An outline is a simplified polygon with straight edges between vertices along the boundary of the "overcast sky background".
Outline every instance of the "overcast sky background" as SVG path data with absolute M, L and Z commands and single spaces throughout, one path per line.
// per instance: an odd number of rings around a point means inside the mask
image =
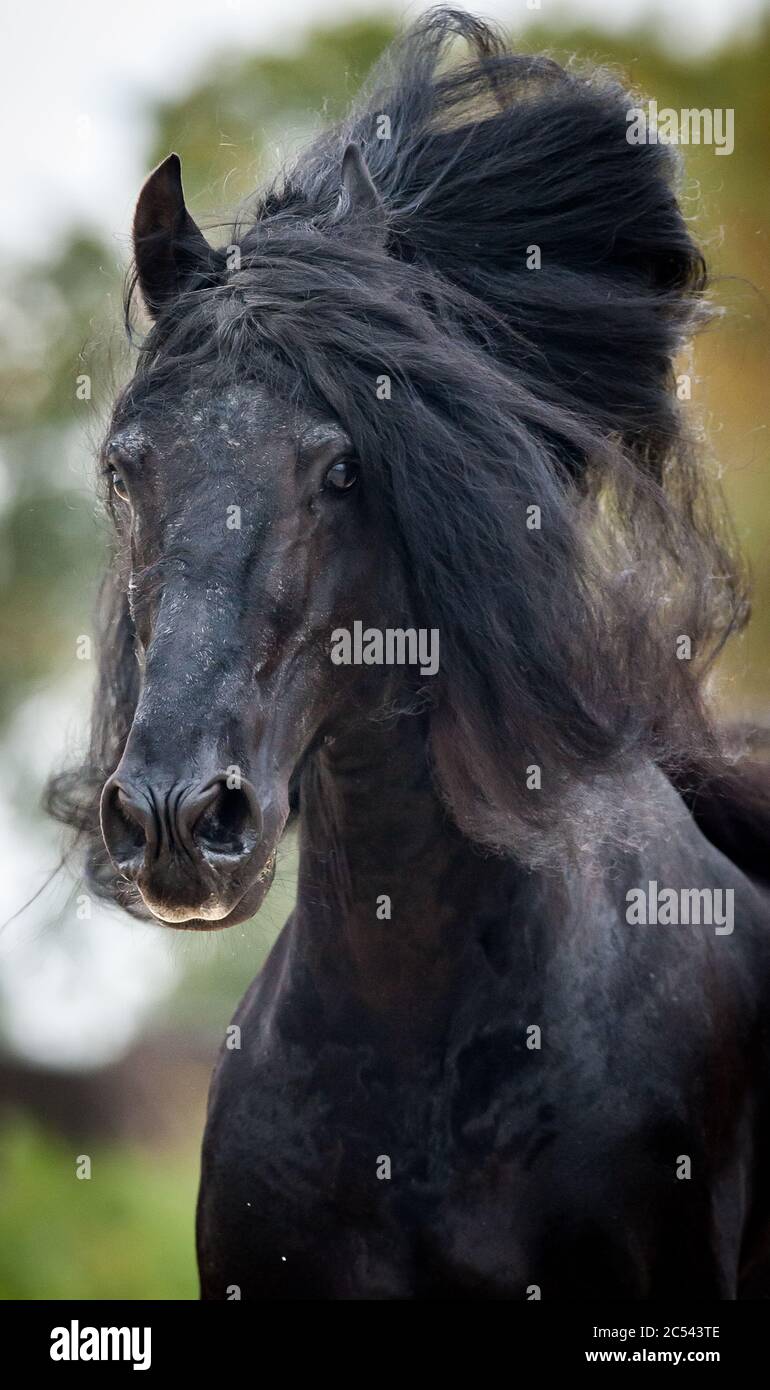
M 44 254 L 73 222 L 82 221 L 113 237 L 125 238 L 137 190 L 146 171 L 150 138 L 146 117 L 147 99 L 182 93 L 221 51 L 292 46 L 308 25 L 335 22 L 360 13 L 415 15 L 430 7 L 422 0 L 407 5 L 387 0 L 33 0 L 5 7 L 0 55 L 0 117 L 3 133 L 3 181 L 8 199 L 0 225 L 1 249 L 24 258 Z M 561 14 L 572 21 L 591 20 L 611 32 L 642 21 L 659 30 L 668 45 L 685 52 L 711 47 L 733 29 L 750 26 L 763 8 L 764 0 L 571 0 L 540 0 L 540 10 L 528 9 L 536 0 L 468 0 L 468 10 L 504 21 L 510 29 Z

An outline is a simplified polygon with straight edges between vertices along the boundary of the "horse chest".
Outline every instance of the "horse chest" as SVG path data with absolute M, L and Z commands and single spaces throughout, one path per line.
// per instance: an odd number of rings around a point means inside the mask
M 608 1240 L 612 1243 L 612 1213 L 624 1204 L 607 1150 L 607 1124 L 595 1127 L 590 1090 L 559 1100 L 570 1077 L 554 1078 L 527 1044 L 526 1032 L 516 1022 L 469 1039 L 452 1053 L 410 1068 L 396 1067 L 365 1045 L 345 1047 L 319 1039 L 314 1051 L 270 1037 L 253 1054 L 227 1054 L 214 1089 L 205 1145 L 199 1220 L 199 1254 L 206 1297 L 225 1297 L 224 1289 L 238 1288 L 242 1297 L 408 1298 L 426 1296 L 536 1297 L 544 1269 L 550 1272 L 549 1233 L 587 1201 L 600 1227 L 610 1206 Z M 633 1184 L 633 1165 L 626 1164 L 623 1187 Z M 582 1106 L 585 1123 L 575 1123 Z

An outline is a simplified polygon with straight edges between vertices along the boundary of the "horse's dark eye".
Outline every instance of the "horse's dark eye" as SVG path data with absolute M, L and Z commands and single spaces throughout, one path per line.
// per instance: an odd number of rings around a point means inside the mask
M 112 490 L 118 497 L 125 501 L 129 500 L 128 490 L 123 479 L 114 469 L 110 469 L 110 477 Z
M 356 482 L 358 478 L 358 468 L 352 460 L 340 460 L 331 466 L 325 475 L 324 484 L 325 489 L 339 492 L 349 490 Z

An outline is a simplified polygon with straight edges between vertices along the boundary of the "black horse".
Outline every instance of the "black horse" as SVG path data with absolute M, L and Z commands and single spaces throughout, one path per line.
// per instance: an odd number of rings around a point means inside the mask
M 270 888 L 280 836 L 296 811 L 301 858 L 296 909 L 240 1008 L 214 1078 L 204 1148 L 197 1237 L 204 1298 L 709 1298 L 770 1297 L 768 1078 L 767 786 L 739 750 L 726 750 L 707 709 L 703 682 L 728 636 L 746 621 L 746 591 L 729 532 L 675 391 L 675 353 L 707 315 L 705 266 L 678 206 L 672 149 L 627 139 L 632 98 L 612 76 L 512 54 L 490 28 L 459 12 L 435 10 L 394 47 L 348 120 L 320 137 L 213 250 L 186 210 L 175 154 L 147 179 L 135 215 L 136 285 L 154 322 L 104 441 L 101 469 L 118 542 L 104 592 L 101 670 L 88 763 L 52 784 L 51 808 L 81 832 L 93 887 L 131 910 L 186 929 L 221 928 L 253 916 Z M 423 638 L 437 646 L 438 667 L 415 656 Z

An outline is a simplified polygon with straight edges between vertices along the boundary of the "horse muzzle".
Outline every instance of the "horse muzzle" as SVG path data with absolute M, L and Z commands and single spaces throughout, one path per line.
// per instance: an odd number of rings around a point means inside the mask
M 109 856 L 118 872 L 137 887 L 148 910 L 160 921 L 174 926 L 230 925 L 243 898 L 249 899 L 248 911 L 238 915 L 240 919 L 256 910 L 253 900 L 266 892 L 274 871 L 275 849 L 264 842 L 262 813 L 252 783 L 240 776 L 234 784 L 225 772 L 217 772 L 203 780 L 160 782 L 121 766 L 103 787 L 100 811 L 102 833 Z

